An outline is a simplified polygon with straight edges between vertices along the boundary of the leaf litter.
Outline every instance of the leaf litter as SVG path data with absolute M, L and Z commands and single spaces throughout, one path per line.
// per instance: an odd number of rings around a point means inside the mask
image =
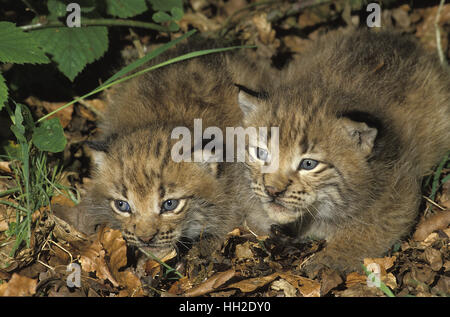
M 140 263 L 135 262 L 136 250 L 127 245 L 119 230 L 101 227 L 95 235 L 87 236 L 52 214 L 50 208 L 35 211 L 30 247 L 23 246 L 15 255 L 9 254 L 15 239 L 8 234 L 15 221 L 14 209 L 0 204 L 0 296 L 187 296 L 236 297 L 259 296 L 286 297 L 351 296 L 387 296 L 380 288 L 368 286 L 368 275 L 360 272 L 342 273 L 325 268 L 311 278 L 305 276 L 301 270 L 301 263 L 323 247 L 323 241 L 312 241 L 292 246 L 281 244 L 269 237 L 256 237 L 241 227 L 229 234 L 221 249 L 206 258 L 199 257 L 195 245 L 186 257 L 178 258 L 175 253 L 161 260 L 182 274 L 181 278 L 152 258 Z M 180 22 L 181 31 L 194 26 L 207 35 L 233 35 L 245 43 L 257 43 L 258 49 L 253 53 L 260 59 L 273 60 L 276 65 L 283 66 L 285 59 L 296 59 L 307 45 L 328 29 L 356 26 L 361 23 L 358 10 L 364 9 L 355 0 L 351 6 L 345 0 L 297 11 L 287 0 L 275 5 L 270 1 L 249 11 L 247 0 L 217 1 L 190 0 L 184 17 Z M 449 254 L 450 230 L 450 181 L 439 186 L 433 204 L 424 199 L 426 210 L 421 210 L 421 218 L 411 237 L 394 245 L 384 258 L 363 259 L 366 267 L 376 264 L 380 269 L 381 282 L 396 296 L 450 296 L 450 258 Z M 66 181 L 81 191 L 90 180 L 86 161 L 89 155 L 80 144 L 96 131 L 96 122 L 105 108 L 105 98 L 88 100 L 67 108 L 56 115 L 61 121 L 69 142 L 63 154 L 70 171 Z M 420 8 L 395 4 L 383 10 L 382 24 L 413 34 L 431 51 L 436 50 L 435 27 L 436 4 Z M 44 100 L 36 96 L 29 96 L 26 100 L 38 118 L 65 103 Z M 442 7 L 440 23 L 442 51 L 450 57 L 448 44 L 450 3 Z M 69 287 L 67 266 L 72 263 L 81 267 L 81 288 Z M 12 189 L 6 178 L 11 176 L 10 162 L 0 162 L 0 190 Z M 52 198 L 52 205 L 65 209 L 74 208 L 73 201 L 62 195 Z M 151 43 L 147 35 L 141 35 L 141 41 L 144 45 Z M 449 175 L 448 165 L 442 172 L 441 179 Z M 424 195 L 429 194 L 431 188 L 424 188 Z

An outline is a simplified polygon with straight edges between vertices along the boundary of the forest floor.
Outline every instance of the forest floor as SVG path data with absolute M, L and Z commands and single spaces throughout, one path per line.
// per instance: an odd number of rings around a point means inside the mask
M 302 275 L 301 268 L 303 261 L 324 246 L 320 240 L 293 246 L 280 245 L 268 237 L 257 237 L 243 228 L 237 228 L 229 234 L 222 248 L 207 258 L 202 258 L 192 250 L 187 257 L 179 259 L 174 253 L 163 259 L 151 259 L 137 272 L 132 249 L 128 248 L 120 232 L 102 227 L 95 236 L 85 237 L 67 224 L 52 215 L 49 205 L 34 212 L 30 246 L 23 245 L 11 256 L 15 237 L 7 233 L 16 218 L 16 209 L 0 204 L 0 296 L 7 295 L 50 297 L 57 296 L 130 296 L 297 297 L 394 296 L 450 296 L 450 290 L 450 181 L 444 182 L 450 173 L 450 161 L 443 158 L 444 162 L 425 178 L 423 186 L 423 200 L 417 225 L 408 237 L 393 246 L 386 257 L 363 260 L 366 267 L 370 268 L 377 264 L 381 283 L 374 286 L 368 280 L 368 275 L 356 272 L 345 274 L 331 270 L 323 270 L 310 277 Z M 352 28 L 364 25 L 368 15 L 361 1 L 335 1 L 316 6 L 304 6 L 286 1 L 261 1 L 257 3 L 243 0 L 189 0 L 180 24 L 181 30 L 177 36 L 194 27 L 206 36 L 216 37 L 220 34 L 259 46 L 253 54 L 279 67 L 298 57 L 307 44 L 329 30 Z M 105 107 L 107 93 L 75 104 L 56 114 L 62 124 L 68 143 L 61 157 L 64 163 L 62 182 L 82 192 L 89 179 L 89 158 L 81 143 L 95 134 L 99 116 Z M 416 36 L 429 51 L 437 50 L 435 21 L 439 5 L 439 1 L 424 1 L 413 7 L 407 1 L 389 1 L 382 10 L 382 27 L 389 27 Z M 168 37 L 135 29 L 134 31 L 113 33 L 115 55 L 125 63 L 145 53 Z M 32 91 L 21 101 L 30 107 L 36 117 L 40 117 L 70 100 L 52 97 L 50 93 Z M 448 62 L 450 58 L 449 40 L 450 30 L 450 3 L 441 7 L 439 24 L 441 38 L 440 49 Z M 14 187 L 14 176 L 8 162 L 0 162 L 0 192 Z M 106 71 L 98 62 L 81 75 L 97 81 L 96 72 Z M 62 195 L 52 197 L 52 204 L 71 208 L 75 203 Z M 72 278 L 80 267 L 81 287 L 71 287 Z M 3 198 L 14 200 L 13 196 Z

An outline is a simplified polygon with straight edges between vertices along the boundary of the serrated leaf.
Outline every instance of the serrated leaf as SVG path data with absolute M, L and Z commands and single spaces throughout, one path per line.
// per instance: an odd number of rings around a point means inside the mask
M 170 21 L 172 20 L 172 17 L 168 14 L 164 12 L 160 11 L 155 13 L 154 13 L 152 17 L 153 21 L 160 23 Z
M 0 111 L 2 110 L 4 106 L 7 101 L 8 97 L 8 88 L 6 85 L 5 80 L 1 73 L 0 74 Z
M 54 118 L 43 121 L 39 127 L 35 128 L 32 136 L 32 140 L 35 146 L 39 149 L 43 151 L 53 152 L 54 153 L 63 151 L 67 142 L 66 138 L 65 138 L 63 129 L 60 122 L 58 118 Z
M 49 63 L 50 61 L 42 50 L 39 48 L 38 43 L 30 33 L 27 33 L 15 26 L 15 24 L 8 22 L 0 22 L 0 62 L 9 62 L 18 64 L 29 63 L 35 64 L 40 63 Z
M 86 65 L 102 57 L 108 48 L 108 37 L 107 28 L 102 26 L 94 26 L 92 27 L 70 28 L 54 28 L 34 31 L 35 36 L 44 50 L 48 53 L 52 55 L 52 59 L 57 63 L 58 69 L 72 81 L 83 69 Z
M 135 16 L 144 12 L 148 9 L 146 4 L 146 0 L 106 0 L 107 9 L 107 13 L 113 16 L 116 16 L 122 18 L 126 18 Z
M 154 11 L 163 11 L 170 12 L 172 8 L 176 7 L 182 9 L 183 9 L 183 4 L 182 0 L 151 0 L 148 2 L 150 2 Z

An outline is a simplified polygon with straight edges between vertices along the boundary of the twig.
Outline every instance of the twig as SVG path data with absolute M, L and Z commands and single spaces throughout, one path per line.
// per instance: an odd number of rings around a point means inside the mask
M 429 198 L 423 195 L 423 198 L 433 205 L 437 207 L 442 210 L 446 210 L 447 209 L 443 207 L 438 204 Z
M 154 23 L 131 20 L 121 19 L 93 19 L 81 18 L 81 26 L 121 26 L 136 27 L 150 29 L 155 30 L 161 32 L 170 32 L 167 28 Z M 20 28 L 25 31 L 29 31 L 47 28 L 66 27 L 66 24 L 60 21 L 48 21 L 39 23 L 21 26 Z

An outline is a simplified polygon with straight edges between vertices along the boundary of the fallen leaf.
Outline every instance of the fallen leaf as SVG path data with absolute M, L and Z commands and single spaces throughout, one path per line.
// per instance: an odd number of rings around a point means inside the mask
M 33 107 L 41 107 L 45 109 L 49 113 L 57 109 L 66 104 L 65 102 L 52 102 L 42 101 L 35 97 L 31 96 L 24 101 L 30 106 Z M 72 118 L 73 110 L 73 104 L 59 111 L 53 115 L 48 118 L 52 118 L 56 117 L 59 118 L 61 124 L 64 129 L 70 122 Z
M 425 260 L 429 263 L 432 270 L 434 271 L 438 271 L 442 268 L 443 264 L 443 262 L 441 252 L 433 248 L 430 247 L 425 249 L 424 254 Z
M 381 280 L 385 285 L 389 287 L 393 290 L 397 288 L 397 282 L 396 278 L 392 273 L 388 273 L 388 274 L 381 278 Z
M 251 250 L 249 241 L 247 241 L 243 244 L 240 244 L 236 245 L 235 255 L 237 259 L 241 260 L 245 259 L 249 259 L 253 258 L 253 253 Z
M 320 290 L 321 286 L 319 282 L 305 277 L 290 273 L 279 273 L 280 277 L 286 280 L 292 285 L 299 290 L 300 294 L 305 297 L 320 297 Z
M 237 274 L 235 270 L 231 269 L 230 270 L 222 272 L 217 273 L 211 277 L 201 284 L 185 292 L 183 296 L 191 297 L 204 295 L 217 289 Z M 234 288 L 231 285 L 230 288 Z
M 189 25 L 191 25 L 195 28 L 199 29 L 201 32 L 212 31 L 218 30 L 221 26 L 221 25 L 213 20 L 209 19 L 203 14 L 199 12 L 195 12 L 197 13 L 185 13 L 182 18 L 179 22 L 180 28 L 185 31 L 188 30 Z
M 365 275 L 360 274 L 356 272 L 352 272 L 347 275 L 346 278 L 345 284 L 347 288 L 349 288 L 357 284 L 367 284 L 367 276 Z
M 390 257 L 378 258 L 365 258 L 364 260 L 364 264 L 366 267 L 372 263 L 374 263 L 380 265 L 382 270 L 381 271 L 381 272 L 385 272 L 391 268 L 394 264 L 396 260 L 396 257 L 394 256 Z
M 8 282 L 0 285 L 0 296 L 30 296 L 35 294 L 36 290 L 37 280 L 33 279 L 23 276 L 14 273 L 11 278 Z
M 280 275 L 277 273 L 273 273 L 273 274 L 266 276 L 247 279 L 230 285 L 229 284 L 228 288 L 236 288 L 240 290 L 241 292 L 245 293 L 249 293 L 268 284 L 277 278 Z
M 73 207 L 75 206 L 75 203 L 69 198 L 65 195 L 61 195 L 61 194 L 52 197 L 51 202 L 53 204 L 58 204 L 62 206 Z
M 174 295 L 178 295 L 182 294 L 187 291 L 187 290 L 192 288 L 192 284 L 190 280 L 187 276 L 184 276 L 171 285 L 170 290 L 169 288 L 168 293 Z
M 82 269 L 86 272 L 95 272 L 98 278 L 102 280 L 109 280 L 116 288 L 120 285 L 112 275 L 106 263 L 105 258 L 106 253 L 101 244 L 97 239 L 87 248 L 81 253 L 80 260 L 81 265 Z
M 321 287 L 320 292 L 321 296 L 323 296 L 329 293 L 329 291 L 341 284 L 343 281 L 340 275 L 334 270 L 326 270 L 322 272 L 321 281 Z
M 283 291 L 285 297 L 295 297 L 297 292 L 297 289 L 292 285 L 290 283 L 283 279 L 279 279 L 281 280 L 277 280 L 272 283 L 271 288 L 278 291 Z

